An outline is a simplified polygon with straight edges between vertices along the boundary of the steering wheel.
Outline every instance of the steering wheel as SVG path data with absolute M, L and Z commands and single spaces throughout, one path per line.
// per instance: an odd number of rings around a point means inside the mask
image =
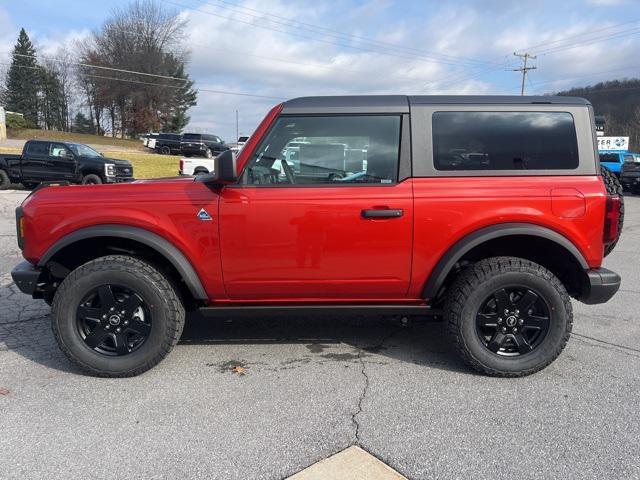
M 281 162 L 283 170 L 288 182 L 291 184 L 295 184 L 295 176 L 293 170 L 286 160 L 282 160 L 282 162 Z

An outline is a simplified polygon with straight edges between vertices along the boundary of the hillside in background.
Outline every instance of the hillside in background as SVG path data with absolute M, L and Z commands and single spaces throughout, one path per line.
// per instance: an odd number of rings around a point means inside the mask
M 634 151 L 640 150 L 640 79 L 625 79 L 603 82 L 595 85 L 582 88 L 575 88 L 557 93 L 557 95 L 572 96 L 578 96 L 588 99 L 594 106 L 595 114 L 604 116 L 606 120 L 605 129 L 605 135 L 612 136 L 630 136 L 630 149 Z

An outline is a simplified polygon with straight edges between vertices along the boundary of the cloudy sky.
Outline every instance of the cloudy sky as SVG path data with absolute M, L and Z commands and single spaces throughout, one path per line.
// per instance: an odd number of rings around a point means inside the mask
M 527 52 L 538 56 L 526 85 L 527 93 L 546 93 L 572 86 L 584 86 L 608 79 L 640 76 L 640 0 L 451 0 L 447 1 L 391 0 L 156 0 L 167 8 L 175 10 L 188 21 L 188 41 L 191 54 L 188 70 L 200 91 L 197 106 L 191 110 L 190 130 L 215 132 L 231 142 L 235 136 L 235 110 L 239 111 L 241 134 L 250 134 L 264 114 L 279 99 L 308 95 L 400 93 L 405 94 L 519 94 L 521 76 L 512 70 L 521 64 L 512 52 Z M 114 8 L 125 6 L 128 0 L 26 0 L 0 2 L 0 67 L 10 61 L 9 54 L 20 27 L 25 28 L 41 53 L 52 52 L 97 29 Z M 256 96 L 222 94 L 215 91 L 242 93 Z

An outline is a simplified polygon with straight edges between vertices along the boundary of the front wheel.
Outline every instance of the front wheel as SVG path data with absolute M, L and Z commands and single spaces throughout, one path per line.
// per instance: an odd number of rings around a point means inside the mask
M 509 377 L 524 376 L 537 372 L 553 362 L 565 347 L 571 331 L 573 318 L 570 298 L 563 284 L 547 269 L 526 259 L 511 257 L 495 257 L 480 261 L 462 273 L 451 286 L 445 305 L 449 334 L 455 347 L 468 365 L 487 375 Z
M 94 185 L 101 184 L 103 183 L 101 177 L 95 174 L 88 174 L 83 177 L 81 181 L 82 185 Z
M 131 257 L 115 255 L 99 258 L 82 265 L 67 276 L 56 292 L 52 306 L 52 326 L 55 337 L 61 349 L 71 361 L 90 374 L 106 377 L 124 377 L 137 375 L 153 367 L 167 355 L 178 340 L 183 329 L 185 316 L 184 309 L 173 286 L 159 271 L 145 261 Z

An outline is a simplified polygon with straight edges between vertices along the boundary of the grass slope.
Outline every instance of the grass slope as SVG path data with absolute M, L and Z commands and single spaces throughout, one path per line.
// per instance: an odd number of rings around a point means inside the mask
M 37 139 L 55 140 L 94 145 L 108 145 L 114 147 L 123 147 L 129 149 L 134 149 L 141 150 L 144 148 L 139 140 L 123 139 L 96 135 L 67 132 L 32 129 L 22 129 L 18 130 L 10 130 L 7 138 L 24 140 Z

